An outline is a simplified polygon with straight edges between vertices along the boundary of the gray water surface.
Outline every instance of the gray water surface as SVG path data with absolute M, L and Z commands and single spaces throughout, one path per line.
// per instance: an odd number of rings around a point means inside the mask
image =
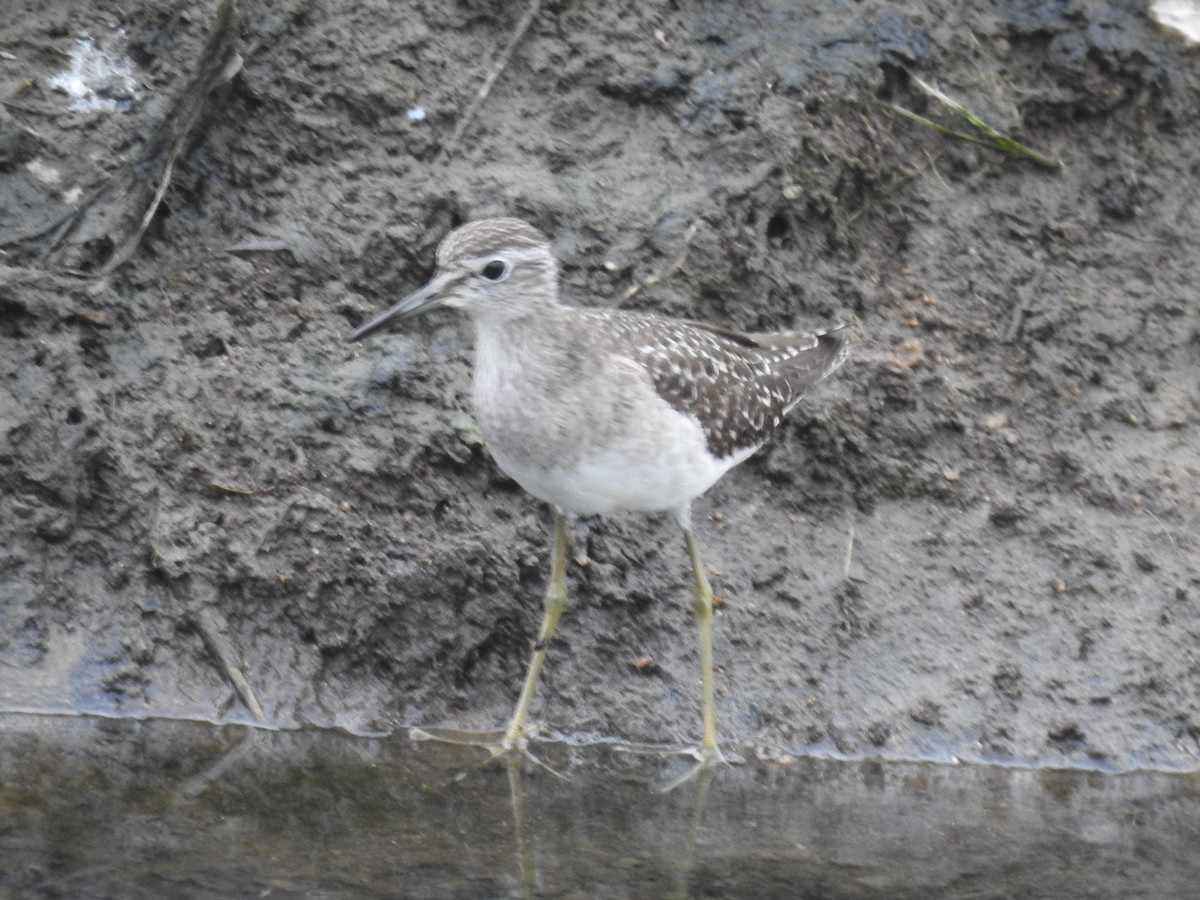
M 532 764 L 507 769 L 476 749 L 394 738 L 371 739 L 324 731 L 281 732 L 186 722 L 0 716 L 0 897 L 138 898 L 143 897 L 438 897 L 1171 898 L 1195 897 L 1200 878 L 1200 783 L 1196 776 L 1144 773 L 1118 775 L 992 767 L 815 760 L 740 764 L 663 794 L 657 790 L 686 768 L 682 759 L 635 755 L 603 747 L 535 746 L 540 757 L 570 778 L 565 781 Z

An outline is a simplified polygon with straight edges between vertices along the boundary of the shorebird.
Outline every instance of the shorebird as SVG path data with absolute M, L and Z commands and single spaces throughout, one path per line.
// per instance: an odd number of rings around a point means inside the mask
M 527 222 L 510 217 L 474 221 L 450 232 L 437 247 L 437 270 L 430 283 L 353 330 L 346 339 L 352 342 L 435 307 L 459 308 L 473 319 L 475 334 L 473 402 L 485 443 L 499 467 L 530 493 L 553 507 L 553 546 L 542 620 L 522 690 L 496 753 L 525 750 L 529 709 L 552 636 L 565 603 L 566 515 L 672 511 L 683 531 L 693 575 L 692 603 L 699 634 L 702 734 L 697 754 L 702 768 L 723 761 L 717 740 L 712 663 L 712 594 L 691 524 L 690 505 L 725 473 L 759 448 L 809 389 L 836 370 L 847 357 L 848 345 L 842 328 L 810 332 L 742 333 L 717 326 L 631 311 L 573 307 L 559 302 L 558 265 L 547 238 Z

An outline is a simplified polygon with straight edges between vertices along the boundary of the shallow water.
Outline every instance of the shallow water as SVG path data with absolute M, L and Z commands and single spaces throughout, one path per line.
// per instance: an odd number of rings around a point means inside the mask
M 393 738 L 371 739 L 325 731 L 281 732 L 183 722 L 8 716 L 0 719 L 0 897 L 716 897 L 1066 897 L 1192 897 L 1200 875 L 1197 777 L 1144 772 L 1124 775 L 989 767 L 812 760 L 735 766 L 662 795 L 657 789 L 687 767 L 683 759 L 633 755 L 608 748 L 537 745 L 542 758 L 570 777 L 566 781 L 526 762 L 521 771 L 486 762 L 480 750 Z

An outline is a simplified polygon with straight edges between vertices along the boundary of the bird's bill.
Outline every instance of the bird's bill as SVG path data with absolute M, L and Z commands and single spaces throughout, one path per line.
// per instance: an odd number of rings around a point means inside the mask
M 346 342 L 355 342 L 381 329 L 417 315 L 426 310 L 440 305 L 442 286 L 438 280 L 434 280 L 391 307 L 360 325 L 347 335 Z

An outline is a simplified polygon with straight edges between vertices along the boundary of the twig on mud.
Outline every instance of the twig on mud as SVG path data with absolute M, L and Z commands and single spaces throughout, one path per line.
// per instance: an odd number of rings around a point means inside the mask
M 227 493 L 243 495 L 257 495 L 271 492 L 275 489 L 275 485 L 269 485 L 265 487 L 257 488 L 246 488 L 214 482 L 210 482 L 209 486 L 214 489 Z
M 1019 301 L 1013 307 L 1008 328 L 1003 339 L 1005 343 L 1012 343 L 1016 341 L 1021 334 L 1024 326 L 1025 320 L 1031 310 L 1022 302 Z
M 699 218 L 689 226 L 684 235 L 684 247 L 674 263 L 662 274 L 648 276 L 640 282 L 628 288 L 622 295 L 619 302 L 627 301 L 644 289 L 669 279 L 682 271 L 686 263 L 690 250 L 690 245 L 698 230 L 700 223 Z
M 856 534 L 856 530 L 853 521 L 850 521 L 843 563 L 843 581 L 849 580 Z
M 1171 544 L 1177 554 L 1183 559 L 1184 555 L 1172 532 L 1155 513 L 1141 506 L 1141 510 L 1151 517 L 1158 525 Z
M 943 92 L 913 75 L 912 81 L 927 94 L 933 97 L 955 113 L 963 117 L 972 126 L 982 132 L 986 138 L 953 129 L 935 122 L 894 103 L 887 104 L 891 109 L 909 119 L 945 135 L 977 144 L 995 150 L 1023 156 L 1047 168 L 1061 168 L 1062 162 L 1046 156 L 1008 137 L 989 125 Z
M 0 99 L 0 118 L 0 122 L 13 127 L 26 135 L 43 144 L 48 143 L 45 137 L 32 128 L 18 121 L 5 111 L 10 108 L 23 112 L 38 112 L 13 103 Z
M 470 125 L 483 103 L 487 99 L 499 76 L 507 66 L 516 48 L 531 26 L 540 8 L 541 0 L 532 0 L 516 27 L 507 46 L 497 59 L 476 95 L 459 120 L 451 136 L 443 146 L 437 157 L 439 162 L 454 150 L 466 129 Z
M 262 708 L 246 678 L 234 662 L 235 654 L 231 643 L 221 632 L 220 626 L 209 610 L 200 610 L 192 616 L 192 622 L 210 653 L 214 656 L 222 671 L 232 684 L 242 701 L 257 721 L 264 722 L 266 718 Z
M 1046 279 L 1047 269 L 1041 269 L 1038 273 L 1019 293 L 1018 302 L 1013 306 L 1012 316 L 1004 338 L 1005 343 L 1013 343 L 1019 338 L 1023 330 L 1026 319 L 1036 308 L 1036 304 L 1040 297 L 1043 283 Z

